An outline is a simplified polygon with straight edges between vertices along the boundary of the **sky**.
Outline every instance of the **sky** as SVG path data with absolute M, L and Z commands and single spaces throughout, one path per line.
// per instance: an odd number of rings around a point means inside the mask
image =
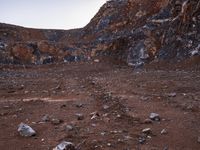
M 94 16 L 98 11 L 102 5 L 107 1 L 105 0 L 0 0 L 0 22 L 2 23 L 6 23 L 18 25 L 26 27 L 36 28 L 49 29 L 70 29 L 84 27 Z

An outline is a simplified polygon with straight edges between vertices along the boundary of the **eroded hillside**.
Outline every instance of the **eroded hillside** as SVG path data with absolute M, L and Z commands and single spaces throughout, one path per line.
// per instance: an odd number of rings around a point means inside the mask
M 1 63 L 24 63 L 41 64 L 57 62 L 67 62 L 83 60 L 87 60 L 97 56 L 111 56 L 128 63 L 129 65 L 137 67 L 150 62 L 164 60 L 170 61 L 172 60 L 176 62 L 190 58 L 195 59 L 195 63 L 199 62 L 200 48 L 200 27 L 200 0 L 145 0 L 141 1 L 137 0 L 112 0 L 104 4 L 88 25 L 81 29 L 65 31 L 57 30 L 42 30 L 30 29 L 3 24 L 0 25 L 1 54 Z

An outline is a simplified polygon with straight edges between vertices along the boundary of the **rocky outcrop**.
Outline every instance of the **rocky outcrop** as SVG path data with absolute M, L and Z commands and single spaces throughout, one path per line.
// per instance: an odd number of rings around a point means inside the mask
M 86 27 L 84 37 L 86 40 L 90 39 L 94 39 L 93 42 L 98 44 L 94 47 L 94 51 L 108 51 L 127 62 L 129 65 L 137 67 L 142 65 L 147 62 L 150 62 L 154 60 L 173 60 L 177 61 L 189 58 L 195 55 L 199 55 L 199 46 L 200 42 L 199 38 L 200 34 L 200 1 L 184 0 L 156 0 L 148 1 L 126 0 L 118 1 L 112 0 L 105 4 L 99 12 L 94 18 Z M 98 47 L 104 47 L 103 49 Z
M 83 60 L 87 60 L 93 57 L 102 56 L 111 56 L 116 59 L 119 59 L 126 62 L 131 66 L 137 67 L 150 62 L 163 60 L 176 62 L 187 59 L 191 57 L 195 57 L 199 58 L 200 52 L 200 0 L 145 0 L 141 1 L 137 0 L 111 0 L 104 4 L 88 25 L 82 29 L 78 29 L 66 31 L 62 30 L 44 30 L 30 29 L 2 24 L 0 26 L 0 39 L 2 50 L 0 50 L 1 58 L 1 62 L 10 62 L 27 63 L 40 64 L 58 62 L 67 62 Z

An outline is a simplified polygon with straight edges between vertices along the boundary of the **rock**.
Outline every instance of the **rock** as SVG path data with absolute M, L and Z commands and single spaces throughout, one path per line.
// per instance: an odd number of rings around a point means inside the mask
M 159 114 L 155 113 L 151 113 L 149 117 L 151 120 L 156 121 L 160 121 L 160 118 Z
M 109 109 L 109 106 L 107 105 L 103 105 L 103 109 L 105 110 Z
M 143 133 L 147 135 L 151 134 L 152 133 L 151 128 L 146 128 L 142 130 L 142 134 Z
M 200 135 L 197 140 L 198 143 L 200 143 Z
M 145 119 L 144 122 L 144 124 L 151 124 L 152 122 L 152 120 L 150 119 Z
M 54 125 L 58 125 L 64 121 L 61 120 L 56 118 L 52 118 L 51 121 L 52 124 Z
M 93 112 L 89 115 L 91 115 L 91 120 L 95 119 L 100 116 L 98 112 L 94 111 L 96 112 Z
M 99 59 L 95 59 L 94 61 L 95 63 L 99 63 L 101 61 Z
M 144 101 L 150 100 L 149 99 L 149 97 L 141 96 L 140 99 Z
M 92 127 L 96 127 L 97 125 L 94 123 L 91 124 Z
M 128 140 L 132 140 L 134 138 L 128 135 L 124 135 L 126 136 L 122 136 L 125 138 L 123 139 L 127 141 Z
M 105 136 L 106 134 L 106 132 L 101 132 L 101 134 L 100 132 L 101 136 Z
M 76 104 L 77 109 L 78 108 L 82 108 L 84 106 L 81 102 L 80 104 Z
M 62 142 L 54 148 L 52 149 L 55 150 L 76 150 L 75 145 L 73 143 L 64 141 Z
M 44 142 L 46 140 L 43 138 L 42 137 L 41 142 Z
M 170 93 L 169 92 L 168 97 L 176 97 L 177 94 L 174 92 Z
M 22 123 L 21 122 L 18 128 L 18 132 L 19 132 L 21 136 L 28 137 L 30 137 L 36 135 L 36 131 L 34 131 L 31 127 L 26 124 Z
M 116 117 L 118 118 L 121 118 L 121 115 L 119 114 L 118 113 Z
M 50 118 L 48 114 L 47 114 L 43 116 L 42 119 L 43 122 L 47 122 L 50 121 Z
M 2 107 L 5 109 L 10 109 L 11 107 L 7 105 Z
M 137 12 L 135 16 L 140 18 L 146 15 L 146 12 L 145 11 L 141 11 L 141 10 Z
M 66 107 L 67 105 L 66 104 L 62 104 L 60 107 L 61 109 Z
M 139 137 L 138 141 L 139 141 L 140 144 L 144 144 L 146 140 L 146 138 L 144 137 Z
M 66 131 L 71 131 L 75 128 L 71 125 L 66 125 L 65 128 Z
M 32 61 L 34 49 L 30 47 L 26 44 L 18 43 L 16 43 L 12 48 L 12 49 L 11 51 L 14 58 L 19 60 L 20 62 L 27 63 L 32 63 Z
M 161 134 L 163 135 L 168 133 L 166 129 L 162 129 L 164 130 L 161 130 Z
M 169 150 L 169 148 L 170 147 L 166 146 L 162 149 L 165 150 Z
M 24 91 L 24 94 L 28 94 L 30 92 L 28 91 Z
M 84 115 L 80 113 L 77 113 L 76 116 L 77 116 L 77 120 L 83 120 L 84 119 Z
M 64 62 L 75 62 L 80 60 L 81 59 L 80 56 L 66 55 L 64 58 Z

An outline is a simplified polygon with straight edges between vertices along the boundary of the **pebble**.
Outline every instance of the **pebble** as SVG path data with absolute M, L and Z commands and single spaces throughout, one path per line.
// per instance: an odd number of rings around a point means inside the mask
M 95 59 L 94 61 L 95 63 L 99 63 L 101 61 L 99 59 Z
M 132 140 L 134 138 L 128 135 L 127 135 L 123 137 L 125 138 L 123 139 L 128 140 Z
M 81 102 L 80 104 L 76 104 L 77 109 L 78 108 L 82 108 L 83 106 L 83 104 Z
M 150 100 L 149 99 L 149 98 L 144 96 L 140 97 L 140 99 L 144 101 Z
M 72 131 L 74 129 L 72 125 L 66 125 L 65 130 L 68 131 Z
M 80 113 L 76 113 L 77 119 L 78 120 L 83 120 L 84 119 L 84 115 Z
M 144 137 L 139 137 L 139 140 L 138 140 L 140 144 L 144 144 L 146 140 Z
M 58 125 L 63 122 L 62 121 L 62 120 L 56 118 L 52 118 L 51 121 L 52 124 L 54 125 Z
M 91 124 L 92 127 L 96 127 L 97 125 L 94 123 Z
M 62 142 L 54 148 L 52 149 L 55 150 L 76 150 L 75 145 L 73 143 L 64 141 Z
M 121 118 L 121 115 L 119 114 L 118 113 L 117 118 Z
M 47 114 L 43 116 L 42 119 L 43 122 L 47 122 L 50 121 L 50 118 L 48 114 Z
M 166 146 L 162 149 L 165 150 L 169 150 L 169 148 L 170 147 Z
M 156 121 L 160 121 L 160 117 L 159 114 L 155 113 L 151 113 L 149 117 L 150 119 Z
M 109 106 L 108 105 L 104 105 L 103 108 L 105 110 L 109 109 Z
M 24 94 L 28 94 L 30 92 L 28 91 L 24 91 Z
M 106 134 L 106 132 L 101 132 L 100 134 L 103 136 L 107 135 Z
M 168 133 L 166 129 L 162 129 L 161 132 L 162 136 L 163 135 Z
M 200 143 L 200 135 L 197 140 L 198 143 Z
M 146 128 L 142 130 L 142 134 L 143 133 L 148 135 L 152 133 L 151 128 Z
M 91 115 L 91 120 L 95 119 L 100 116 L 98 112 L 96 111 L 94 112 L 93 112 L 89 115 Z
M 44 140 L 46 139 L 41 139 L 42 142 L 46 141 Z
M 34 131 L 31 127 L 26 124 L 22 123 L 20 123 L 18 127 L 18 132 L 19 132 L 21 136 L 28 137 L 30 137 L 36 135 L 36 131 Z
M 4 109 L 9 109 L 11 107 L 9 106 L 3 106 Z
M 177 94 L 174 92 L 170 93 L 169 92 L 168 97 L 176 97 Z

